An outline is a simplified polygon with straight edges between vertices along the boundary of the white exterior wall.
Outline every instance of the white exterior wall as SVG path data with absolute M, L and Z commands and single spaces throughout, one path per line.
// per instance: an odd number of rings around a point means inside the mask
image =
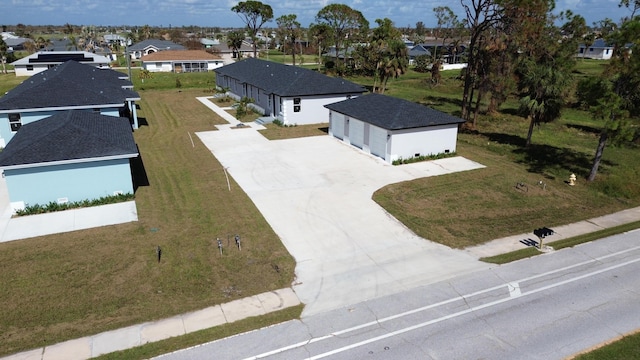
M 451 153 L 456 151 L 457 132 L 458 128 L 457 124 L 452 124 L 448 125 L 402 130 L 392 132 L 390 144 L 388 162 L 392 162 L 396 160 L 412 158 L 416 156 L 425 156 L 438 154 L 447 152 Z
M 33 68 L 32 70 L 27 70 L 27 66 L 25 65 L 15 66 L 14 71 L 15 69 L 15 75 L 18 76 L 31 76 L 35 74 L 39 73 L 49 68 L 49 64 L 39 64 L 35 63 L 37 64 L 32 64 Z
M 282 98 L 282 108 L 277 116 L 284 124 L 291 125 L 297 124 L 298 125 L 325 123 L 329 123 L 329 109 L 325 108 L 324 105 L 348 99 L 348 98 L 357 96 L 360 94 L 352 94 L 349 96 L 343 95 L 304 97 L 300 97 L 300 111 L 295 113 L 294 108 L 294 97 L 290 97 Z
M 172 72 L 173 70 L 171 62 L 143 62 L 143 69 L 147 70 L 150 72 Z

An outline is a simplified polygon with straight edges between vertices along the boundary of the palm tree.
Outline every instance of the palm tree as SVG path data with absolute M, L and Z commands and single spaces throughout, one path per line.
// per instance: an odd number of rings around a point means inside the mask
M 74 50 L 78 50 L 78 40 L 74 37 L 76 36 L 69 36 L 68 39 L 67 50 L 71 50 L 73 48 Z
M 570 82 L 570 74 L 560 67 L 556 67 L 543 63 L 537 63 L 529 62 L 525 66 L 520 83 L 521 93 L 523 95 L 520 100 L 520 111 L 531 120 L 530 122 L 525 146 L 530 146 L 534 126 L 542 123 L 551 122 L 559 117 L 564 103 L 565 93 Z
M 241 47 L 244 40 L 244 34 L 238 31 L 234 31 L 227 34 L 227 45 L 233 52 L 233 58 L 238 58 L 240 57 L 238 51 Z

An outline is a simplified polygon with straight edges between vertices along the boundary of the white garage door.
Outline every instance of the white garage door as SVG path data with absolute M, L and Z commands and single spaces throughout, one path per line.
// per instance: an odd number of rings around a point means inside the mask
M 350 144 L 359 148 L 363 149 L 364 139 L 364 123 L 361 121 L 353 119 L 350 119 L 349 124 L 349 140 Z
M 387 131 L 383 129 L 374 126 L 370 126 L 370 135 L 369 139 L 370 149 L 371 154 L 378 156 L 384 159 L 386 155 L 387 135 Z
M 338 137 L 336 138 L 343 139 L 344 137 L 344 115 L 335 113 L 331 113 L 331 120 L 330 118 L 331 123 L 330 125 L 333 136 Z

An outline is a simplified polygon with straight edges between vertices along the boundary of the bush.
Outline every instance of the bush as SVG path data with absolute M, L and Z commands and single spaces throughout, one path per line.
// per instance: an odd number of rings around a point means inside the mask
M 577 85 L 576 90 L 577 105 L 581 108 L 586 110 L 593 106 L 598 105 L 598 100 L 607 92 L 609 85 L 605 80 L 594 77 L 588 77 L 580 80 Z
M 24 209 L 15 211 L 17 216 L 22 216 L 40 214 L 65 210 L 77 208 L 81 208 L 95 206 L 117 203 L 133 200 L 135 198 L 133 194 L 129 193 L 121 194 L 111 196 L 107 196 L 96 199 L 90 200 L 87 199 L 75 202 L 65 203 L 50 202 L 45 205 L 37 204 L 31 205 L 27 205 Z
M 433 160 L 451 157 L 457 156 L 455 152 L 451 152 L 449 153 L 445 153 L 433 154 L 415 157 L 405 159 L 401 158 L 397 159 L 392 162 L 393 165 L 397 165 L 413 163 L 417 162 Z

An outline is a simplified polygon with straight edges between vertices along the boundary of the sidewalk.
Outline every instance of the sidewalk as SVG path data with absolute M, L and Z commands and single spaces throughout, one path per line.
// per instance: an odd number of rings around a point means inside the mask
M 636 221 L 640 221 L 640 207 L 636 207 L 611 214 L 574 223 L 557 227 L 553 227 L 554 233 L 550 238 L 545 239 L 545 241 L 556 241 L 605 229 L 629 223 Z M 521 249 L 528 247 L 522 241 L 530 240 L 538 241 L 536 236 L 532 232 L 530 233 L 516 235 L 494 240 L 478 246 L 466 248 L 465 250 L 478 258 L 494 256 Z
M 300 301 L 290 287 L 237 300 L 224 304 L 214 306 L 201 310 L 153 322 L 149 322 L 68 341 L 4 357 L 2 360 L 82 360 L 143 345 L 147 343 L 154 342 L 233 322 L 250 317 L 263 315 L 272 312 L 299 305 Z

